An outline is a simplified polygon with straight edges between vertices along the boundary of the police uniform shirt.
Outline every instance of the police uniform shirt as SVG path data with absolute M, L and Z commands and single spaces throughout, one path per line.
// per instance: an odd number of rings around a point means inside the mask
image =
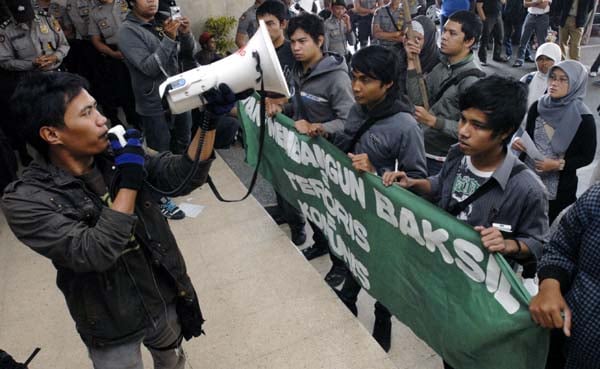
M 344 21 L 335 17 L 333 15 L 324 21 L 326 50 L 330 52 L 334 52 L 343 56 L 347 53 L 347 43 L 349 39 L 353 41 L 353 35 L 349 29 L 347 29 Z
M 35 69 L 33 62 L 38 56 L 54 54 L 59 58 L 53 69 L 57 68 L 68 53 L 69 47 L 65 36 L 57 20 L 50 16 L 45 16 L 37 14 L 34 20 L 30 22 L 31 25 L 24 23 L 17 24 L 13 23 L 8 24 L 4 29 L 0 28 L 0 67 L 7 70 L 14 71 L 27 71 Z
M 113 4 L 103 4 L 98 2 L 96 6 L 92 10 L 90 15 L 89 32 L 89 36 L 101 35 L 104 41 L 107 45 L 117 45 L 118 39 L 118 31 L 119 27 L 124 20 L 129 11 L 126 0 L 114 0 Z
M 89 39 L 89 29 L 90 14 L 94 4 L 94 0 L 67 0 L 66 7 L 66 14 L 63 25 L 65 28 L 70 27 L 74 27 L 78 39 Z
M 403 7 L 401 3 L 396 10 L 392 10 L 391 3 L 376 10 L 373 20 L 373 26 L 378 25 L 381 31 L 390 33 L 396 32 L 403 29 L 404 21 Z M 398 44 L 398 42 L 387 40 L 377 39 L 376 43 L 383 46 L 390 47 Z M 392 14 L 393 22 L 389 15 L 389 14 Z M 409 0 L 409 6 L 411 3 Z
M 66 14 L 66 7 L 60 3 L 55 1 L 56 0 L 52 0 L 49 7 L 48 12 L 48 13 L 58 21 L 63 29 L 63 30 L 67 29 L 67 25 L 69 25 L 68 21 L 66 26 L 65 24 Z
M 254 34 L 258 28 L 258 22 L 256 18 L 256 9 L 259 7 L 255 4 L 253 5 L 244 12 L 239 19 L 237 33 L 244 34 L 251 38 Z
M 370 9 L 375 9 L 377 6 L 377 0 L 360 0 L 360 3 L 363 8 Z

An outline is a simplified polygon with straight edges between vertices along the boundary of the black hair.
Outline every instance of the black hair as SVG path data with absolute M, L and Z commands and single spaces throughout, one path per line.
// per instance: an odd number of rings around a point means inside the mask
M 61 128 L 65 126 L 64 117 L 68 104 L 85 89 L 89 89 L 89 83 L 82 77 L 75 74 L 63 72 L 34 72 L 23 77 L 17 86 L 11 98 L 11 108 L 14 121 L 19 123 L 18 133 L 20 137 L 24 139 L 41 154 L 47 157 L 49 144 L 40 137 L 39 131 L 42 126 L 49 126 Z
M 292 35 L 296 30 L 301 29 L 311 37 L 316 44 L 320 35 L 324 37 L 325 32 L 324 29 L 324 22 L 321 18 L 316 15 L 309 13 L 304 13 L 292 18 L 289 22 L 287 29 L 288 38 L 291 38 Z
M 479 80 L 467 89 L 459 98 L 459 109 L 463 111 L 470 108 L 474 108 L 480 110 L 486 114 L 487 119 L 487 123 L 493 132 L 494 137 L 508 132 L 507 138 L 503 142 L 504 146 L 508 144 L 513 134 L 520 126 L 527 109 L 527 100 L 528 92 L 525 84 L 514 79 L 510 78 L 493 75 Z
M 280 23 L 288 18 L 288 13 L 286 8 L 284 4 L 279 1 L 269 0 L 262 3 L 256 10 L 256 17 L 257 19 L 262 16 L 269 14 L 277 18 Z
M 482 31 L 483 25 L 479 17 L 475 13 L 465 10 L 453 12 L 447 20 L 461 24 L 462 31 L 465 35 L 464 40 L 468 41 L 472 39 L 474 40 L 473 44 L 475 44 L 479 41 Z
M 359 72 L 379 81 L 383 84 L 393 82 L 393 84 L 387 92 L 398 95 L 400 91 L 400 85 L 398 77 L 401 73 L 398 55 L 388 48 L 378 45 L 372 45 L 361 49 L 352 56 L 351 63 L 351 70 Z

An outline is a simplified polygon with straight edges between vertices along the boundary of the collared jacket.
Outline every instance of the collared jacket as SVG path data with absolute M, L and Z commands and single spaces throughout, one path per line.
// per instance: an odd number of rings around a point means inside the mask
M 136 105 L 136 110 L 140 115 L 149 116 L 159 115 L 164 113 L 158 89 L 161 83 L 169 77 L 180 73 L 182 69 L 179 58 L 192 61 L 195 48 L 195 42 L 192 33 L 184 34 L 179 34 L 178 39 L 174 40 L 163 34 L 162 26 L 154 20 L 146 24 L 130 11 L 119 29 L 118 38 L 118 45 L 125 58 L 125 62 L 130 72 Z
M 10 227 L 18 239 L 36 252 L 50 259 L 57 270 L 56 282 L 65 297 L 68 308 L 76 324 L 77 331 L 87 345 L 98 347 L 129 342 L 144 336 L 144 328 L 152 326 L 167 304 L 173 303 L 176 296 L 193 301 L 196 296 L 181 253 L 168 224 L 161 213 L 148 184 L 138 192 L 134 214 L 130 215 L 113 210 L 81 180 L 42 159 L 37 159 L 24 172 L 21 178 L 7 186 L 1 205 Z M 146 158 L 147 182 L 163 190 L 172 190 L 180 184 L 193 166 L 193 162 L 186 156 L 163 153 Z M 108 155 L 96 156 L 95 163 L 108 187 L 118 179 L 118 171 Z M 200 162 L 198 172 L 184 187 L 178 195 L 186 194 L 205 182 L 212 160 Z
M 460 117 L 460 112 L 458 104 L 459 96 L 480 78 L 473 76 L 467 76 L 456 84 L 449 87 L 437 101 L 433 101 L 444 83 L 460 73 L 473 69 L 481 69 L 474 63 L 474 57 L 471 52 L 465 59 L 454 64 L 450 64 L 445 56 L 440 56 L 440 61 L 425 78 L 430 105 L 430 110 L 437 118 L 434 127 L 424 127 L 425 150 L 427 154 L 445 157 L 450 147 L 457 142 L 458 132 L 458 121 Z M 412 102 L 416 105 L 423 106 L 423 99 L 420 93 L 417 75 L 415 70 L 408 70 L 407 75 L 407 92 Z
M 522 163 L 509 149 L 502 163 L 494 172 L 488 181 L 494 181 L 494 186 L 471 204 L 473 210 L 467 222 L 472 226 L 492 227 L 492 222 L 510 226 L 511 230 L 510 238 L 524 242 L 537 259 L 541 258 L 543 244 L 547 239 L 548 227 L 548 197 L 544 186 L 537 176 Z M 461 161 L 465 157 L 456 144 L 450 150 L 441 171 L 437 175 L 428 178 L 431 185 L 430 199 L 441 208 L 445 210 L 449 209 L 453 200 L 452 195 L 454 184 Z M 514 167 L 522 167 L 518 173 L 513 172 Z

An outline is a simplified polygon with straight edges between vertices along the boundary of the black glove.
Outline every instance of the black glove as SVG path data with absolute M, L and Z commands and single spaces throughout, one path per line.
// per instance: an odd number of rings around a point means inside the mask
M 13 359 L 11 355 L 2 350 L 0 350 L 0 368 L 5 369 L 28 369 L 26 368 L 28 367 L 23 364 L 17 362 Z
M 230 88 L 225 84 L 221 84 L 217 87 L 211 89 L 204 93 L 203 97 L 204 97 L 206 101 L 205 109 L 214 115 L 223 115 L 229 112 L 233 108 L 234 104 L 237 100 L 236 96 Z
M 110 143 L 115 155 L 115 163 L 121 175 L 119 188 L 124 188 L 138 190 L 142 187 L 144 179 L 144 167 L 145 155 L 141 141 L 141 133 L 135 129 L 128 129 L 124 136 L 127 141 L 126 147 L 122 147 L 117 137 L 113 134 L 109 134 Z

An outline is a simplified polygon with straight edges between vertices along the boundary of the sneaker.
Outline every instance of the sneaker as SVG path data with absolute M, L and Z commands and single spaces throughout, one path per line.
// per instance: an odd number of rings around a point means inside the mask
M 391 344 L 391 318 L 384 319 L 376 318 L 373 329 L 373 337 L 379 344 L 385 352 L 389 352 Z
M 523 61 L 521 60 L 517 60 L 513 63 L 512 67 L 518 68 L 516 67 L 522 67 L 523 65 Z
M 494 57 L 493 60 L 497 62 L 504 63 L 508 62 L 510 60 L 506 57 L 502 56 L 497 56 L 499 57 Z
M 536 61 L 529 55 L 525 57 L 525 61 L 529 63 L 533 63 Z
M 590 71 L 589 76 L 592 77 L 596 77 L 598 74 L 598 72 L 596 71 Z
M 488 65 L 487 61 L 481 60 L 480 62 L 481 66 L 487 66 Z
M 162 215 L 166 218 L 169 219 L 177 220 L 185 218 L 185 214 L 173 201 L 170 197 L 162 197 L 159 204 Z

